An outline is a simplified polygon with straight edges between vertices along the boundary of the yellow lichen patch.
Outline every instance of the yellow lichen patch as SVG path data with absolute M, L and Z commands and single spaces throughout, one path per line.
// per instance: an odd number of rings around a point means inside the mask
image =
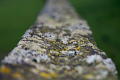
M 80 50 L 80 46 L 79 45 L 76 49 L 76 50 Z
M 63 51 L 65 51 L 70 50 L 68 48 L 64 48 Z
M 87 74 L 83 76 L 85 77 L 83 78 L 88 79 L 93 79 L 95 77 L 91 74 Z
M 76 40 L 70 40 L 69 43 L 76 42 Z
M 11 72 L 11 69 L 9 67 L 3 66 L 0 68 L 0 72 L 3 73 L 7 74 Z
M 50 79 L 51 78 L 56 78 L 58 75 L 56 73 L 52 72 L 48 73 L 44 72 L 41 72 L 40 75 L 41 77 Z
M 51 72 L 53 73 L 50 73 L 53 78 L 56 78 L 58 76 L 57 73 Z
M 12 77 L 15 78 L 23 78 L 23 77 L 20 73 L 16 72 L 12 74 Z

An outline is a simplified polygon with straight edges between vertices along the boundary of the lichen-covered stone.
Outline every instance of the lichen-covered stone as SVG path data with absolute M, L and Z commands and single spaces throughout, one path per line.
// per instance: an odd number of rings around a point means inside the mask
M 79 18 L 75 11 L 67 1 L 68 0 L 48 0 L 47 4 L 45 8 L 42 13 L 38 16 L 36 23 L 28 30 L 26 32 L 22 37 L 22 38 L 15 48 L 9 54 L 3 61 L 2 59 L 2 65 L 0 68 L 0 79 L 3 80 L 117 80 L 117 76 L 116 75 L 117 73 L 116 68 L 114 64 L 111 59 L 107 57 L 105 53 L 97 47 L 95 42 L 92 36 L 92 32 L 87 24 L 83 19 Z

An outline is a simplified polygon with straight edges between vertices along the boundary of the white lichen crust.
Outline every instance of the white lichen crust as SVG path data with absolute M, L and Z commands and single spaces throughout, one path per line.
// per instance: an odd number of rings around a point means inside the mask
M 21 76 L 17 74 L 15 77 L 15 75 L 10 78 L 10 80 L 14 80 L 13 78 L 15 78 L 15 80 L 50 80 L 98 80 L 117 80 L 117 76 L 116 75 L 117 73 L 116 68 L 114 64 L 111 59 L 106 56 L 106 54 L 97 47 L 95 41 L 93 40 L 92 33 L 90 29 L 85 20 L 82 19 L 78 17 L 76 13 L 69 3 L 65 0 L 48 0 L 48 2 L 45 8 L 42 13 L 38 16 L 36 23 L 29 29 L 26 32 L 22 37 L 22 38 L 15 48 L 11 51 L 7 57 L 2 61 L 4 65 L 13 70 L 13 66 L 16 66 L 14 70 L 10 72 L 14 73 L 15 71 L 21 73 L 22 75 L 22 79 Z M 3 75 L 2 80 L 5 80 L 5 77 L 3 76 L 4 72 L 2 73 L 1 71 L 0 75 Z M 6 77 L 11 77 L 8 73 Z M 25 65 L 29 65 L 30 66 L 25 66 Z M 2 69 L 3 71 L 3 66 Z

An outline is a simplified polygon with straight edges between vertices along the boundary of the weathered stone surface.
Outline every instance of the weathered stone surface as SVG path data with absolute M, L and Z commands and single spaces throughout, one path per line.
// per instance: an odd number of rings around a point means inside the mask
M 117 73 L 116 68 L 114 64 L 111 59 L 106 56 L 106 53 L 101 50 L 97 47 L 95 42 L 92 36 L 92 33 L 87 24 L 86 21 L 78 17 L 78 16 L 74 10 L 71 6 L 67 1 L 68 0 L 48 0 L 46 6 L 40 15 L 39 15 L 35 24 L 31 26 L 22 37 L 22 38 L 15 48 L 9 54 L 2 62 L 2 64 L 0 70 L 0 80 L 117 80 L 117 76 L 116 75 Z

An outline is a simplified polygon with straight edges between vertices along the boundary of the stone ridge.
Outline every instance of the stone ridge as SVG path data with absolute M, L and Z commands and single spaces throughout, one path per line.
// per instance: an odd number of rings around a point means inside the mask
M 74 10 L 71 6 L 67 1 L 67 0 L 63 1 L 57 0 L 49 0 L 41 15 L 39 15 L 35 24 L 31 26 L 22 37 L 22 38 L 17 45 L 2 62 L 3 64 L 0 69 L 0 76 L 1 80 L 53 80 L 117 80 L 117 76 L 116 75 L 117 73 L 116 68 L 114 64 L 111 59 L 106 56 L 106 53 L 101 50 L 97 47 L 95 42 L 92 36 L 92 33 L 87 24 L 86 21 L 78 17 L 78 16 Z

